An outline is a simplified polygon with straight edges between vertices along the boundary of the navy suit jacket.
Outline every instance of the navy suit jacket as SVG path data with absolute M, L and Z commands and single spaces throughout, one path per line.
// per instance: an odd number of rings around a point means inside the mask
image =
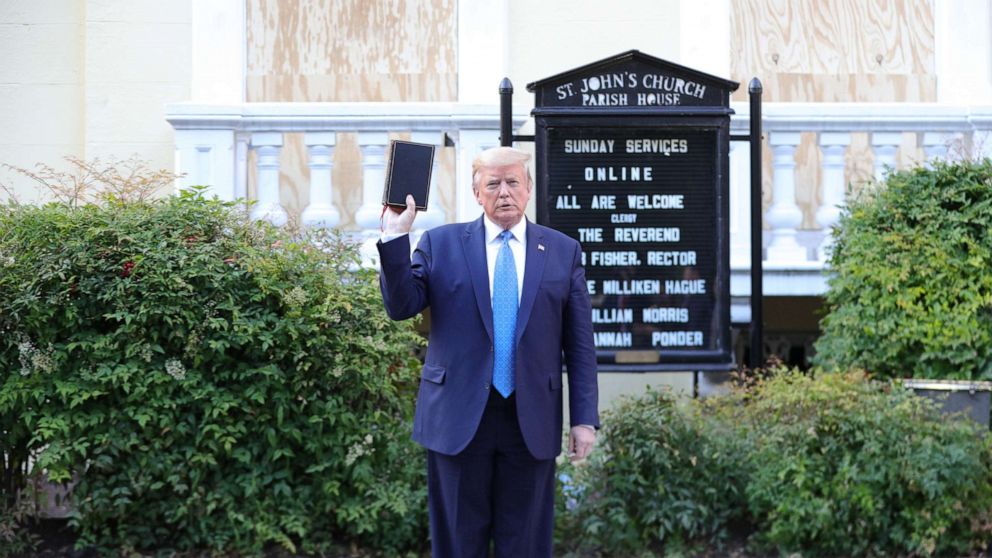
M 483 221 L 481 217 L 473 222 L 446 225 L 424 232 L 411 261 L 409 235 L 378 245 L 382 270 L 379 282 L 388 316 L 402 321 L 430 307 L 430 334 L 415 412 L 413 439 L 430 450 L 449 455 L 457 454 L 469 444 L 477 429 L 490 393 L 493 365 L 493 323 Z M 581 248 L 577 241 L 555 230 L 528 222 L 524 279 L 516 329 L 516 389 L 518 421 L 527 447 L 536 459 L 550 459 L 561 453 L 562 413 L 562 364 L 567 368 L 571 424 L 599 426 L 596 358 L 592 332 L 590 301 L 581 264 Z

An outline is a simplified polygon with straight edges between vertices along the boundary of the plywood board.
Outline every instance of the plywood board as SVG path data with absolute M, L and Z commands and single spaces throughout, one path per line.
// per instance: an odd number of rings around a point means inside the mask
M 764 102 L 929 102 L 937 100 L 934 46 L 934 21 L 932 0 L 731 0 L 731 78 L 746 84 L 755 75 L 762 81 Z M 796 202 L 803 214 L 802 229 L 819 229 L 814 214 L 822 200 L 821 181 L 821 155 L 815 134 L 806 133 L 796 152 Z M 856 190 L 873 177 L 873 155 L 868 134 L 855 133 L 845 155 L 845 174 L 848 187 Z M 897 161 L 901 169 L 922 157 L 914 134 L 906 134 Z M 763 185 L 766 210 L 770 201 L 773 180 L 770 150 L 766 148 L 764 155 L 765 180 Z M 734 93 L 734 100 L 747 100 L 746 87 Z

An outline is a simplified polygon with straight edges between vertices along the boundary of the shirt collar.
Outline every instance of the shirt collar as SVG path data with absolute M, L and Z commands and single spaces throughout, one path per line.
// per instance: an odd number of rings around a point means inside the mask
M 487 244 L 496 240 L 498 236 L 504 229 L 490 220 L 488 216 L 484 214 L 483 219 L 485 231 L 485 236 Z M 509 229 L 515 239 L 525 245 L 526 226 L 527 218 L 522 217 L 518 223 Z

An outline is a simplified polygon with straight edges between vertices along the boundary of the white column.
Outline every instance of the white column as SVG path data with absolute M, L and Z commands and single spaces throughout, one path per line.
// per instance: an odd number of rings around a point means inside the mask
M 935 0 L 933 4 L 934 28 L 934 52 L 938 102 L 963 105 L 969 104 L 986 105 L 992 97 L 992 12 L 992 5 L 986 0 Z
M 282 132 L 263 132 L 251 134 L 251 146 L 256 152 L 257 166 L 257 200 L 250 213 L 252 219 L 265 219 L 278 226 L 284 225 L 287 221 L 287 215 L 280 203 L 280 186 L 279 182 L 280 166 L 279 157 L 283 141 Z
M 782 264 L 806 261 L 806 251 L 797 241 L 797 230 L 802 221 L 802 215 L 795 198 L 795 152 L 800 142 L 801 136 L 799 132 L 772 132 L 768 139 L 773 151 L 773 203 L 765 217 L 772 228 L 772 239 L 767 251 L 767 261 L 771 264 Z
M 388 143 L 388 132 L 358 132 L 357 137 L 362 158 L 363 196 L 363 202 L 356 214 L 356 223 L 361 226 L 364 232 L 378 232 L 382 211 L 382 195 L 385 182 L 385 150 Z
M 332 200 L 332 178 L 333 158 L 336 136 L 334 132 L 316 132 L 304 134 L 304 142 L 307 147 L 310 176 L 310 186 L 309 203 L 301 215 L 301 222 L 305 227 L 332 228 L 340 222 L 340 215 Z
M 501 79 L 507 75 L 509 52 L 508 25 L 509 17 L 508 0 L 458 0 L 457 10 L 458 16 L 458 38 L 457 42 L 458 54 L 458 101 L 462 103 L 490 104 L 498 101 L 497 89 Z M 524 91 L 517 84 L 517 95 Z
M 730 263 L 732 269 L 749 269 L 751 261 L 750 254 L 751 241 L 750 204 L 750 145 L 746 142 L 730 141 L 729 164 L 730 212 L 730 232 L 731 236 Z
M 952 135 L 940 132 L 925 132 L 918 135 L 924 155 L 924 164 L 929 168 L 934 159 L 946 160 L 948 155 L 948 139 Z
M 195 102 L 237 104 L 245 102 L 246 46 L 246 17 L 245 10 L 246 0 L 198 0 L 191 2 L 192 59 L 191 64 L 191 100 Z
M 433 144 L 435 148 L 435 155 L 429 188 L 428 209 L 418 215 L 415 221 L 415 228 L 411 243 L 414 247 L 424 232 L 445 223 L 445 215 L 440 206 L 440 201 L 436 196 L 438 179 L 437 175 L 439 158 L 444 147 L 444 134 L 440 131 L 416 131 L 411 133 L 410 139 L 415 142 L 429 144 Z
M 379 259 L 375 245 L 380 233 L 380 221 L 383 209 L 382 196 L 385 183 L 385 152 L 388 141 L 388 132 L 358 132 L 357 137 L 362 157 L 363 195 L 363 203 L 356 213 L 355 219 L 357 224 L 363 229 L 357 234 L 362 241 L 361 253 L 363 257 L 363 265 L 370 266 Z
M 472 184 L 472 162 L 481 151 L 499 145 L 498 136 L 498 130 L 459 130 L 457 138 L 456 147 L 457 151 L 456 188 L 455 202 L 456 208 L 456 216 L 455 220 L 460 222 L 473 220 L 482 215 L 483 211 L 474 195 Z M 536 170 L 532 164 L 532 173 Z
M 184 129 L 175 131 L 175 172 L 180 176 L 175 183 L 178 191 L 194 185 L 208 186 L 207 193 L 224 200 L 232 200 L 236 198 L 236 193 L 233 188 L 235 169 L 235 139 L 234 132 L 230 130 L 195 130 Z
M 976 159 L 985 158 L 992 158 L 992 107 L 972 107 L 968 117 L 969 122 L 973 128 L 971 140 L 971 151 L 970 156 Z
M 871 142 L 874 153 L 874 173 L 876 181 L 881 182 L 888 169 L 895 170 L 897 165 L 896 154 L 902 142 L 902 132 L 873 132 L 871 135 Z
M 235 158 L 234 181 L 234 195 L 236 199 L 248 200 L 248 154 L 250 147 L 251 136 L 250 133 L 239 132 L 235 134 Z
M 844 197 L 846 189 L 845 176 L 845 150 L 851 141 L 850 132 L 823 132 L 818 136 L 823 158 L 821 189 L 822 197 L 822 202 L 816 213 L 816 217 L 824 235 L 817 252 L 817 259 L 822 263 L 827 261 L 833 242 L 832 229 L 839 221 L 841 211 L 840 207 L 844 201 Z

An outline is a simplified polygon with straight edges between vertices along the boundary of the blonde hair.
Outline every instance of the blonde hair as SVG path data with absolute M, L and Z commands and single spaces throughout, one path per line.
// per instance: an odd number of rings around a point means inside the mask
M 527 163 L 531 158 L 531 154 L 515 148 L 503 146 L 488 149 L 483 151 L 477 155 L 472 164 L 472 183 L 473 189 L 477 189 L 481 169 L 486 167 L 505 166 L 519 164 L 523 166 L 526 172 L 529 187 L 533 187 L 533 180 L 529 169 Z

